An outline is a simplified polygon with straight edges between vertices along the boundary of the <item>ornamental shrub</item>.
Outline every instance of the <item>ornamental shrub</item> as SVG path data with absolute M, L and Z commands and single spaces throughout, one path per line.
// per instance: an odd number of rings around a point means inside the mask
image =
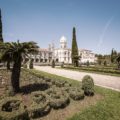
M 56 61 L 52 60 L 52 68 L 55 68 L 55 62 Z
M 92 77 L 88 75 L 87 75 L 83 77 L 82 82 L 82 89 L 84 90 L 84 94 L 88 96 L 93 96 L 94 94 L 94 82 Z
M 37 118 L 45 115 L 49 113 L 50 112 L 49 99 L 47 96 L 47 95 L 40 91 L 36 91 L 38 92 L 33 92 L 31 96 L 33 99 L 33 100 L 32 104 L 28 107 L 29 115 L 31 118 Z
M 33 60 L 31 59 L 30 61 L 29 68 L 32 69 L 33 69 Z
M 48 95 L 50 99 L 50 106 L 55 109 L 63 108 L 66 107 L 69 103 L 70 102 L 69 97 L 65 91 L 62 91 L 62 89 L 54 87 L 46 91 L 46 92 Z
M 79 100 L 84 99 L 84 91 L 79 88 L 73 87 L 74 88 L 70 88 L 69 92 L 69 96 L 74 100 Z
M 24 105 L 25 104 L 23 104 L 21 99 L 16 97 L 17 98 L 13 97 L 6 97 L 6 98 L 0 101 L 0 116 L 1 120 L 29 120 L 29 117 Z
M 64 62 L 61 63 L 61 68 L 64 68 Z

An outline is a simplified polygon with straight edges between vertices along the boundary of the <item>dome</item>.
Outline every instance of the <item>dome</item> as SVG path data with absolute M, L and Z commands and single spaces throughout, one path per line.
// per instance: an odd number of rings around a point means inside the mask
M 60 39 L 60 42 L 64 43 L 62 42 L 67 42 L 67 40 L 63 35 Z

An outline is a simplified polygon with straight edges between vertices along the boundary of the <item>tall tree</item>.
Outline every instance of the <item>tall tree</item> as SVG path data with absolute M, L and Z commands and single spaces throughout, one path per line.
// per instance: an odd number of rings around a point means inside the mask
M 111 63 L 115 63 L 116 61 L 117 55 L 117 51 L 113 49 L 112 48 L 111 55 Z
M 38 51 L 38 47 L 36 43 L 32 42 L 27 42 L 19 43 L 19 40 L 18 42 L 6 43 L 0 43 L 0 49 L 3 51 L 2 54 L 3 52 L 2 56 L 2 60 L 4 61 L 8 59 L 11 59 L 9 60 L 13 61 L 13 66 L 11 78 L 11 83 L 13 90 L 14 93 L 19 92 L 20 88 L 19 82 L 21 69 L 21 64 L 23 57 L 28 56 L 28 54 L 33 53 Z
M 79 58 L 78 53 L 78 48 L 76 38 L 76 30 L 74 26 L 73 28 L 73 32 L 72 45 L 72 51 L 71 55 L 72 59 L 72 64 L 77 67 L 78 67 L 78 62 Z
M 0 11 L 0 42 L 3 42 L 2 31 L 2 21 L 1 18 L 2 20 L 1 15 L 1 8 Z

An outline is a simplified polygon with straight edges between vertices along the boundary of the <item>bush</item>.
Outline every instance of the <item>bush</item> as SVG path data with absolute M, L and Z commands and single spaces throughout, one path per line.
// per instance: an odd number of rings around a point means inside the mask
M 41 117 L 47 114 L 48 112 L 49 114 L 50 108 L 51 107 L 47 104 L 38 104 L 35 102 L 33 102 L 29 108 L 29 114 L 30 118 L 36 118 Z
M 55 81 L 55 85 L 58 87 L 64 87 L 65 81 L 61 81 L 57 80 L 59 81 Z
M 35 118 L 43 116 L 50 112 L 49 99 L 45 93 L 38 91 L 37 92 L 33 92 L 31 97 L 33 98 L 33 101 L 30 107 L 29 108 L 29 114 L 31 118 Z
M 29 120 L 28 114 L 25 108 L 25 107 L 22 102 L 19 98 L 9 97 L 8 97 L 4 99 L 0 102 L 0 116 L 2 119 L 3 120 Z
M 85 95 L 90 96 L 94 95 L 94 82 L 92 77 L 88 75 L 87 75 L 83 77 L 82 82 L 82 88 L 84 91 Z
M 61 90 L 62 89 L 58 89 L 54 87 L 54 88 L 49 89 L 47 92 L 48 96 L 49 94 L 50 102 L 50 106 L 55 109 L 63 108 L 67 106 L 69 102 L 70 102 L 69 97 L 66 92 Z
M 84 91 L 79 88 L 70 88 L 69 93 L 70 97 L 74 100 L 79 100 L 84 99 Z
M 55 62 L 56 61 L 52 60 L 52 68 L 55 68 Z
M 33 69 L 33 60 L 30 60 L 29 68 L 32 69 Z
M 90 62 L 88 60 L 86 63 L 87 67 L 90 66 Z
M 61 68 L 65 67 L 64 66 L 64 62 L 61 63 Z
M 23 68 L 27 68 L 27 64 L 23 64 Z

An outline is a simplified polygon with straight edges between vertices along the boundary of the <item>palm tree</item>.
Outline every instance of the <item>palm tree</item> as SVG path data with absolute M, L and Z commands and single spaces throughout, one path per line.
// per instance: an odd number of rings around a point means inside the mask
M 18 91 L 19 93 L 20 88 L 19 81 L 21 69 L 21 64 L 23 57 L 28 56 L 28 54 L 34 53 L 38 51 L 38 47 L 36 43 L 31 41 L 32 42 L 26 42 L 20 43 L 18 40 L 17 42 L 13 42 L 9 43 L 10 42 L 5 43 L 1 43 L 0 45 L 0 49 L 4 52 L 2 54 L 2 58 L 4 61 L 8 61 L 6 60 L 8 59 L 13 62 L 13 65 L 11 79 L 11 83 L 13 90 L 13 92 L 17 93 Z

